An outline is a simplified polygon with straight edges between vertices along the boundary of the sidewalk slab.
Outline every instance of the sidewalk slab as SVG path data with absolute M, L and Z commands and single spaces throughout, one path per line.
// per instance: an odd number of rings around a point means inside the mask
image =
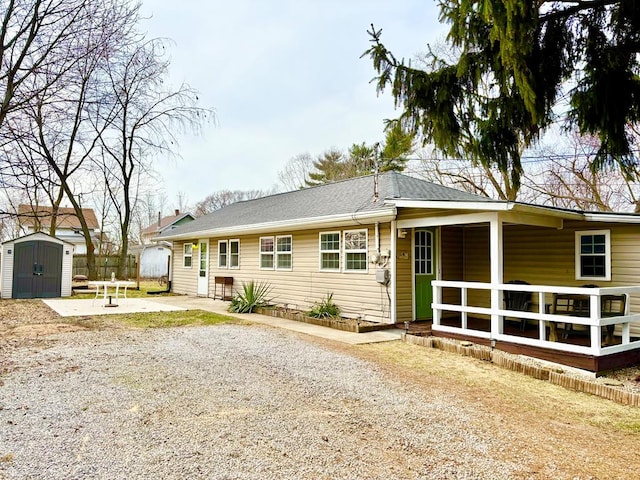
M 95 316 L 111 314 L 121 314 L 147 312 L 176 311 L 184 311 L 189 309 L 176 305 L 172 305 L 155 302 L 144 299 L 136 298 L 118 299 L 119 303 L 117 307 L 107 307 L 103 306 L 103 298 L 96 299 L 43 299 L 42 301 L 63 317 L 76 316 Z
M 267 325 L 313 336 L 353 345 L 401 340 L 402 330 L 396 328 L 364 333 L 354 333 L 301 322 L 258 314 L 240 314 L 228 312 L 228 307 L 230 302 L 201 297 L 179 296 L 165 296 L 154 298 L 152 302 L 183 307 L 189 309 L 198 309 L 238 318 L 251 322 Z

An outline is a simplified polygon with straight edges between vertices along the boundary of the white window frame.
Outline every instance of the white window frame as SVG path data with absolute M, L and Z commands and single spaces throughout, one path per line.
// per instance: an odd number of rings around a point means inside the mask
M 218 240 L 218 268 L 223 269 L 229 268 L 229 246 L 227 240 Z M 223 244 L 225 247 L 225 252 L 223 255 L 221 252 L 221 247 Z M 222 261 L 223 257 L 225 260 L 223 265 Z
M 193 254 L 193 244 L 192 242 L 188 242 L 183 245 L 183 267 L 186 268 L 192 268 L 193 266 L 193 260 L 192 262 Z M 187 260 L 188 257 L 189 261 L 189 265 L 186 264 Z M 189 251 L 187 254 L 187 247 L 189 247 Z
M 575 231 L 575 276 L 576 280 L 611 281 L 611 247 L 610 230 L 591 230 L 589 231 Z M 597 256 L 595 255 L 583 255 L 581 251 L 581 238 L 587 236 L 593 236 L 597 235 L 604 235 L 605 239 L 605 253 L 596 255 L 601 256 L 605 258 L 605 276 L 583 276 L 581 270 L 581 260 L 583 256 Z
M 341 252 L 341 246 L 342 236 L 340 231 L 328 231 L 324 232 L 319 232 L 319 270 L 329 272 L 341 272 L 341 261 L 342 257 Z M 338 248 L 336 249 L 327 250 L 322 248 L 322 235 L 338 235 Z M 338 264 L 337 268 L 323 268 L 323 254 L 335 254 L 338 253 Z
M 229 269 L 240 269 L 240 239 L 230 239 L 228 243 L 228 261 Z M 233 253 L 232 244 L 237 244 L 237 253 L 235 254 Z M 233 266 L 233 256 L 237 257 L 237 264 Z
M 259 238 L 259 266 L 260 270 L 274 270 L 275 266 L 275 238 L 272 236 L 265 236 Z M 263 267 L 263 256 L 271 256 L 272 260 L 272 267 Z M 263 240 L 271 240 L 272 244 L 272 250 L 270 251 L 263 250 Z
M 341 233 L 343 233 L 342 245 L 343 245 L 343 267 L 345 273 L 368 273 L 368 229 L 357 229 L 355 230 L 345 230 Z M 360 233 L 364 231 L 365 237 L 365 247 L 358 249 L 347 249 L 347 236 L 351 233 Z M 348 269 L 348 255 L 352 253 L 353 254 L 358 254 L 365 253 L 365 269 Z
M 275 237 L 274 246 L 274 254 L 275 252 L 274 261 L 274 269 L 281 271 L 292 271 L 293 267 L 293 239 L 292 235 L 281 235 Z M 286 251 L 279 251 L 278 240 L 286 238 L 290 239 L 289 240 L 290 250 Z M 289 256 L 290 260 L 290 267 L 279 267 L 279 258 Z

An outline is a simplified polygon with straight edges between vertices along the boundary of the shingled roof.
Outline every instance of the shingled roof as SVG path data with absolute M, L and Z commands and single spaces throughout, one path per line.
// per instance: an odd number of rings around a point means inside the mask
M 318 220 L 329 217 L 370 215 L 374 216 L 377 212 L 381 215 L 393 211 L 393 207 L 383 201 L 390 199 L 407 199 L 460 202 L 491 202 L 491 199 L 435 184 L 394 172 L 386 172 L 378 176 L 378 198 L 375 200 L 375 176 L 370 175 L 240 202 L 226 206 L 207 215 L 160 235 L 160 239 L 176 238 L 219 230 L 232 230 L 236 227 L 242 227 L 246 230 L 253 226 L 273 224 L 282 225 L 288 222 L 297 223 Z
M 47 230 L 51 224 L 53 207 L 49 206 L 38 206 L 37 208 L 26 204 L 20 204 L 18 207 L 18 217 L 20 224 L 27 226 L 32 226 L 38 223 Z M 76 215 L 74 208 L 68 207 L 59 207 L 56 220 L 57 228 L 78 229 L 82 229 L 80 221 Z M 83 215 L 89 229 L 98 230 L 99 224 L 93 209 L 89 208 L 82 208 Z

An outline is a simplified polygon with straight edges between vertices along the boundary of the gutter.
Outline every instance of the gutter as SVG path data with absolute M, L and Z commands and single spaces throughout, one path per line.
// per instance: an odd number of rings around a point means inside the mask
M 158 241 L 167 240 L 186 240 L 196 238 L 208 238 L 220 236 L 241 235 L 264 233 L 280 230 L 296 231 L 317 228 L 327 228 L 344 225 L 360 225 L 364 223 L 385 223 L 396 219 L 397 211 L 395 207 L 389 206 L 388 208 L 371 212 L 360 212 L 312 218 L 295 219 L 246 225 L 240 225 L 218 228 L 212 228 L 160 236 L 153 239 Z
M 640 215 L 635 215 L 630 213 L 626 214 L 606 213 L 585 213 L 584 216 L 586 220 L 594 222 L 601 222 L 624 223 L 640 224 Z

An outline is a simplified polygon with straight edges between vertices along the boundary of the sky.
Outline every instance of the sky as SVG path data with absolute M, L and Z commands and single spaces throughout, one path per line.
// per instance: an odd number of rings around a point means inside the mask
M 446 26 L 439 24 L 437 2 L 421 0 L 236 0 L 230 1 L 208 0 L 143 0 L 141 11 L 145 18 L 141 27 L 150 36 L 171 39 L 171 84 L 186 82 L 199 91 L 200 106 L 215 109 L 215 122 L 206 125 L 200 135 L 181 135 L 178 160 L 157 159 L 155 166 L 163 179 L 167 210 L 172 210 L 180 193 L 192 205 L 214 192 L 222 190 L 269 190 L 278 183 L 278 174 L 292 157 L 306 152 L 315 157 L 330 148 L 346 149 L 354 143 L 372 144 L 384 140 L 384 119 L 398 116 L 390 94 L 378 95 L 371 80 L 375 75 L 371 60 L 360 55 L 369 47 L 368 30 L 371 24 L 383 29 L 382 43 L 398 58 L 411 58 L 446 35 Z

